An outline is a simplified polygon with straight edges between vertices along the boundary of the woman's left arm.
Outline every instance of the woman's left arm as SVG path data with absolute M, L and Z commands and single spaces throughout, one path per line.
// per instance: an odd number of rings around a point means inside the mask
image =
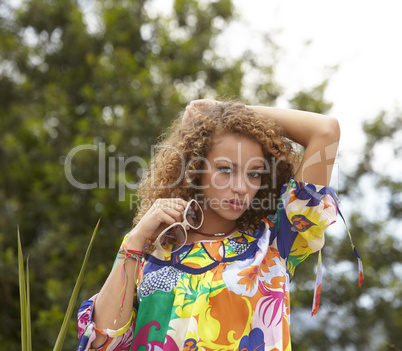
M 332 170 L 336 155 L 340 136 L 340 130 L 338 121 L 334 118 L 315 113 L 281 108 L 260 106 L 248 106 L 261 116 L 274 120 L 278 125 L 282 127 L 287 137 L 303 146 L 305 150 L 302 161 L 294 176 L 295 180 L 321 185 L 329 186 Z

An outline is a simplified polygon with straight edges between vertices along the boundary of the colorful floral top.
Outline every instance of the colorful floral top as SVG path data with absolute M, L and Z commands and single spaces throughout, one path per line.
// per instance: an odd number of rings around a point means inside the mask
M 118 330 L 97 330 L 106 335 L 106 342 L 99 350 L 195 350 L 202 351 L 231 350 L 291 350 L 289 327 L 290 312 L 289 284 L 297 266 L 313 252 L 320 250 L 324 243 L 324 230 L 336 220 L 338 209 L 336 196 L 332 188 L 312 185 L 291 179 L 283 188 L 276 215 L 265 218 L 260 228 L 255 233 L 240 231 L 224 239 L 202 241 L 189 244 L 171 255 L 158 250 L 149 256 L 143 265 L 139 281 L 138 294 L 131 319 L 126 326 Z M 96 296 L 83 303 L 79 311 L 78 319 L 80 342 L 77 350 L 87 350 L 95 335 L 95 327 L 92 314 L 96 300 Z M 315 293 L 313 313 L 318 309 L 320 286 L 318 281 Z

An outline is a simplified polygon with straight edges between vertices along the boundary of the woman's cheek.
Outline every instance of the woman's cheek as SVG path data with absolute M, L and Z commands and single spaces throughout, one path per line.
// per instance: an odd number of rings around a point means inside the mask
M 218 190 L 225 189 L 229 187 L 230 187 L 230 183 L 231 179 L 230 175 L 218 173 L 214 173 L 212 177 L 211 178 L 211 186 L 216 189 Z

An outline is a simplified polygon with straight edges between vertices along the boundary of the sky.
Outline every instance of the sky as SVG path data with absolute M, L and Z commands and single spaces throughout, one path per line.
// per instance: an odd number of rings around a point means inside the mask
M 401 46 L 402 22 L 400 18 L 402 11 L 402 1 L 396 0 L 268 0 L 232 0 L 241 20 L 231 23 L 217 42 L 222 53 L 236 57 L 249 48 L 261 57 L 270 53 L 264 46 L 262 38 L 265 33 L 271 35 L 274 42 L 281 50 L 275 70 L 276 80 L 284 87 L 284 97 L 277 102 L 279 107 L 287 107 L 287 99 L 299 90 L 307 90 L 329 77 L 329 84 L 326 91 L 326 99 L 334 104 L 329 113 L 340 121 L 341 129 L 341 138 L 339 150 L 339 157 L 334 169 L 332 186 L 336 189 L 340 174 L 346 173 L 356 165 L 362 156 L 362 149 L 364 145 L 363 121 L 373 119 L 383 110 L 392 112 L 397 109 L 402 110 L 402 53 Z M 402 160 L 394 160 L 392 150 L 386 146 L 378 149 L 382 152 L 375 165 L 380 170 L 400 177 L 402 173 Z M 172 11 L 173 0 L 153 0 L 151 7 L 157 13 L 168 13 Z M 329 75 L 329 67 L 339 67 Z M 375 199 L 379 193 L 374 193 L 368 196 Z M 379 209 L 373 208 L 372 213 L 377 214 Z M 21 0 L 12 0 L 15 4 Z M 91 2 L 82 2 L 89 6 Z
M 363 120 L 374 118 L 382 110 L 393 111 L 397 107 L 402 108 L 402 53 L 401 46 L 402 22 L 399 17 L 402 12 L 402 2 L 394 0 L 340 0 L 334 1 L 312 0 L 233 0 L 244 19 L 244 24 L 238 23 L 233 25 L 226 34 L 235 39 L 237 44 L 226 48 L 236 56 L 236 47 L 253 47 L 259 49 L 260 44 L 259 35 L 264 32 L 280 32 L 274 35 L 274 40 L 284 51 L 276 73 L 278 80 L 285 88 L 285 95 L 289 96 L 298 89 L 311 87 L 320 82 L 328 75 L 328 67 L 338 66 L 337 71 L 330 76 L 326 98 L 334 104 L 330 113 L 341 122 L 342 136 L 341 142 L 348 153 L 360 149 L 364 140 L 361 125 Z
M 276 70 L 277 79 L 285 89 L 285 97 L 291 96 L 294 92 L 312 87 L 327 77 L 329 67 L 339 67 L 330 77 L 325 97 L 334 104 L 330 114 L 339 120 L 341 128 L 341 137 L 338 157 L 332 177 L 331 185 L 337 190 L 337 184 L 342 176 L 355 166 L 361 157 L 365 139 L 362 129 L 363 122 L 374 118 L 383 110 L 392 112 L 398 109 L 402 112 L 402 48 L 401 44 L 402 24 L 402 0 L 339 0 L 335 1 L 321 0 L 233 0 L 242 15 L 244 22 L 233 24 L 226 34 L 223 43 L 228 43 L 225 51 L 237 56 L 239 48 L 249 48 L 264 51 L 261 47 L 261 32 L 274 33 L 274 42 L 285 51 Z M 368 218 L 386 218 L 388 209 L 381 204 L 389 200 L 389 194 L 374 187 L 371 179 L 364 179 L 365 194 L 359 198 L 341 199 L 340 207 L 348 223 L 348 216 L 355 207 L 362 208 Z M 389 174 L 401 180 L 402 174 L 402 160 L 396 160 L 389 145 L 376 147 L 382 154 L 377 151 L 374 169 L 383 174 Z M 328 233 L 344 241 L 345 251 L 348 247 L 344 224 L 339 217 Z M 398 223 L 392 223 L 388 228 L 398 240 L 402 239 L 402 232 Z M 360 301 L 369 307 L 371 301 Z M 400 131 L 400 143 L 402 147 L 402 131 Z M 338 265 L 336 270 L 343 270 L 342 265 Z M 277 104 L 283 104 L 286 108 L 286 100 Z M 359 251 L 359 242 L 355 243 Z
M 326 99 L 334 104 L 330 114 L 339 120 L 342 132 L 340 152 L 347 167 L 357 163 L 364 143 L 364 135 L 361 127 L 364 120 L 375 118 L 381 110 L 392 111 L 398 108 L 402 111 L 402 53 L 401 46 L 402 22 L 400 18 L 402 11 L 402 1 L 396 0 L 261 0 L 232 0 L 241 19 L 231 24 L 218 42 L 223 53 L 236 56 L 249 49 L 264 56 L 262 36 L 269 33 L 281 52 L 275 71 L 276 79 L 284 88 L 284 96 L 277 106 L 286 107 L 286 99 L 299 90 L 307 90 L 328 77 L 329 67 L 338 66 L 337 72 L 331 73 L 326 93 Z M 152 0 L 150 7 L 157 13 L 170 13 L 174 0 Z M 380 168 L 390 164 L 389 159 L 385 158 L 383 164 L 379 163 Z M 83 1 L 84 7 L 90 6 L 91 1 Z M 10 0 L 15 6 L 22 0 Z M 402 174 L 402 165 L 397 165 L 401 167 L 395 173 Z M 391 154 L 390 150 L 385 150 L 385 154 Z
M 361 158 L 365 140 L 362 125 L 364 121 L 373 119 L 383 110 L 392 112 L 398 109 L 402 111 L 402 53 L 401 46 L 402 22 L 400 18 L 402 11 L 402 2 L 395 0 L 340 0 L 334 1 L 312 0 L 233 0 L 243 21 L 231 24 L 220 42 L 225 52 L 235 56 L 248 49 L 264 54 L 261 37 L 263 33 L 271 33 L 273 40 L 282 50 L 275 72 L 277 81 L 284 87 L 284 99 L 278 102 L 278 106 L 287 107 L 286 99 L 299 90 L 307 90 L 329 77 L 329 84 L 326 91 L 326 99 L 334 104 L 329 114 L 340 120 L 341 136 L 338 156 L 331 179 L 331 185 L 337 190 L 344 179 L 344 174 L 349 174 Z M 387 206 L 382 206 L 384 201 L 388 201 L 390 194 L 380 191 L 370 182 L 365 182 L 365 196 L 341 203 L 345 215 L 355 206 L 364 208 L 367 217 L 385 218 L 387 214 Z M 402 171 L 402 160 L 395 159 L 391 146 L 384 144 L 377 148 L 375 170 L 401 179 Z M 340 219 L 332 229 L 336 232 L 344 232 L 344 225 Z M 339 67 L 329 75 L 329 67 Z
M 218 41 L 221 52 L 236 57 L 247 49 L 262 55 L 267 54 L 264 50 L 262 36 L 267 33 L 271 35 L 281 54 L 275 71 L 276 79 L 284 88 L 284 95 L 277 105 L 281 107 L 287 107 L 286 99 L 299 90 L 306 90 L 330 77 L 325 98 L 334 104 L 330 114 L 339 120 L 342 132 L 340 145 L 343 167 L 353 167 L 359 160 L 365 139 L 362 130 L 362 121 L 374 118 L 383 110 L 394 112 L 397 108 L 402 109 L 402 51 L 400 47 L 402 28 L 400 17 L 402 10 L 402 2 L 397 0 L 339 0 L 335 1 L 313 0 L 232 0 L 242 20 L 232 23 Z M 392 150 L 384 150 L 387 155 L 379 166 L 392 168 L 392 172 L 402 174 L 402 164 L 395 165 L 390 161 Z M 153 8 L 158 12 L 171 12 L 173 0 L 154 0 Z M 329 68 L 335 66 L 339 67 L 331 74 Z

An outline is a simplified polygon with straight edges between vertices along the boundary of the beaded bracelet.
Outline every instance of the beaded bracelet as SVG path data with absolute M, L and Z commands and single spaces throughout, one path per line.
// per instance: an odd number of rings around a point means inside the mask
M 126 263 L 128 259 L 133 259 L 136 261 L 135 272 L 135 280 L 139 274 L 141 259 L 142 261 L 143 252 L 138 250 L 131 250 L 126 248 L 124 243 L 118 253 L 117 259 L 124 259 L 123 266 L 122 274 L 123 274 L 122 280 L 123 284 L 121 292 L 119 298 L 119 309 L 115 319 L 113 323 L 116 323 L 118 315 L 122 316 L 121 315 L 123 310 L 123 305 L 125 300 L 127 288 L 127 282 Z

